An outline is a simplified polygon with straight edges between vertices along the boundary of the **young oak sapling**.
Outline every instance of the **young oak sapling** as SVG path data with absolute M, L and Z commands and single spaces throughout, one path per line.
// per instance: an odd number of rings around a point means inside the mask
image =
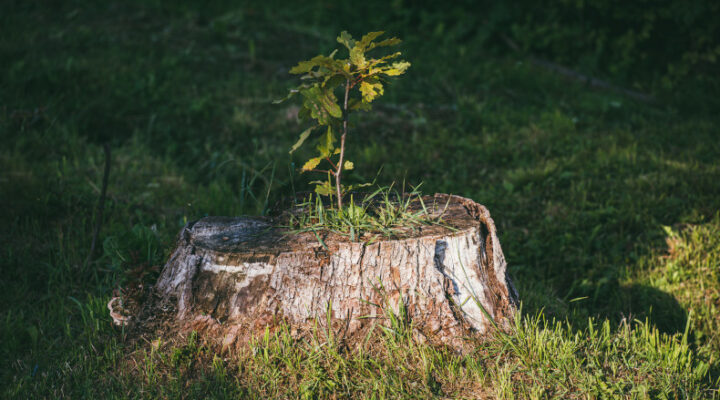
M 301 172 L 319 172 L 328 175 L 328 181 L 314 181 L 316 194 L 328 196 L 336 195 L 338 211 L 342 210 L 342 195 L 354 187 L 342 185 L 342 171 L 354 169 L 353 163 L 345 158 L 345 144 L 348 131 L 348 120 L 350 112 L 371 110 L 371 103 L 384 94 L 384 88 L 389 82 L 389 78 L 401 75 L 410 67 L 410 63 L 404 60 L 395 61 L 402 53 L 396 52 L 376 58 L 369 57 L 367 53 L 373 49 L 398 45 L 402 41 L 397 38 L 392 38 L 376 41 L 385 32 L 381 31 L 368 33 L 359 40 L 354 39 L 344 30 L 337 38 L 337 42 L 345 46 L 349 53 L 348 59 L 335 59 L 337 48 L 329 56 L 319 55 L 309 60 L 300 62 L 289 71 L 293 74 L 298 74 L 303 83 L 289 92 L 288 96 L 274 103 L 279 103 L 299 94 L 304 98 L 298 116 L 303 121 L 314 120 L 312 125 L 301 133 L 299 139 L 291 148 L 290 153 L 298 149 L 316 129 L 325 127 L 325 132 L 319 138 L 317 147 L 318 155 L 308 160 L 301 168 Z M 335 147 L 336 139 L 335 134 L 341 131 L 340 148 Z M 318 168 L 324 161 L 328 165 L 326 169 Z M 342 98 L 338 99 L 335 91 L 342 91 Z M 358 96 L 351 95 L 359 92 Z M 334 186 L 331 177 L 335 180 Z

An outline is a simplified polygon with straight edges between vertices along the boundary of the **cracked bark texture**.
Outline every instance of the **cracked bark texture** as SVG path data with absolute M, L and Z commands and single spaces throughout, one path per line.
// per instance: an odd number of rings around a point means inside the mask
M 402 303 L 417 335 L 434 343 L 462 346 L 463 337 L 489 333 L 494 323 L 501 328 L 508 328 L 517 304 L 517 294 L 507 273 L 507 267 L 493 221 L 486 207 L 464 198 L 439 194 L 423 198 L 431 213 L 441 213 L 446 226 L 425 226 L 405 238 L 379 241 L 370 244 L 350 241 L 344 237 L 330 233 L 322 235 L 324 247 L 312 233 L 291 234 L 274 226 L 274 220 L 254 217 L 207 217 L 183 227 L 177 245 L 154 287 L 154 295 L 139 319 L 149 321 L 163 312 L 180 326 L 206 332 L 222 340 L 224 344 L 243 342 L 280 321 L 287 322 L 297 333 L 319 321 L 326 322 L 328 312 L 337 335 L 350 341 L 361 337 L 373 323 L 387 324 L 385 311 L 398 312 Z

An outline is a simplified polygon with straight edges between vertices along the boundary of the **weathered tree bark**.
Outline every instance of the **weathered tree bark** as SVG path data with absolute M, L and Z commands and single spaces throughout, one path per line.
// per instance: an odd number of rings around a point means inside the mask
M 437 195 L 425 197 L 430 213 L 442 213 L 443 225 L 424 226 L 405 238 L 380 240 L 373 243 L 353 242 L 342 236 L 319 232 L 322 243 L 314 233 L 289 233 L 269 219 L 253 217 L 208 217 L 187 225 L 182 229 L 174 252 L 165 266 L 154 288 L 154 293 L 139 317 L 139 324 L 159 318 L 160 311 L 178 327 L 203 331 L 222 339 L 224 344 L 241 343 L 282 321 L 300 332 L 319 321 L 326 322 L 329 311 L 335 334 L 352 342 L 374 323 L 387 324 L 383 308 L 397 313 L 403 304 L 418 336 L 434 342 L 462 346 L 463 336 L 488 333 L 494 324 L 502 329 L 508 327 L 517 303 L 517 294 L 506 272 L 506 264 L 493 222 L 486 208 L 468 199 L 455 196 Z

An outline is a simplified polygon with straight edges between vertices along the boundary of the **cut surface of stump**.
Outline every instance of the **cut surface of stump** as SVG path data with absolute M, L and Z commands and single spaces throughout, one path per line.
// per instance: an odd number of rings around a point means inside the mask
M 456 196 L 436 195 L 423 197 L 429 213 L 442 216 L 442 224 L 420 226 L 403 238 L 378 240 L 373 242 L 350 241 L 347 237 L 327 232 L 293 233 L 276 225 L 277 221 L 259 217 L 208 217 L 186 225 L 179 235 L 177 245 L 153 289 L 153 294 L 139 315 L 138 324 L 147 323 L 162 318 L 172 320 L 174 329 L 199 330 L 221 339 L 223 344 L 242 343 L 282 321 L 298 332 L 308 329 L 319 321 L 330 321 L 337 335 L 350 341 L 358 339 L 374 324 L 388 325 L 387 313 L 403 314 L 412 324 L 415 334 L 434 343 L 462 346 L 463 337 L 486 334 L 496 326 L 502 329 L 510 325 L 517 303 L 517 294 L 507 274 L 506 264 L 493 221 L 486 208 L 468 199 Z

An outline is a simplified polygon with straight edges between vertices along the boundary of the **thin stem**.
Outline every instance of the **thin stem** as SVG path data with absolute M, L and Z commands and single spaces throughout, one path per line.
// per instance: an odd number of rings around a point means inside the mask
M 329 157 L 325 157 L 325 161 L 326 159 L 331 165 L 334 170 L 337 171 L 337 167 Z
M 358 77 L 355 81 L 354 80 L 350 86 L 350 88 L 353 88 L 355 86 L 359 83 L 363 81 L 364 77 L 360 76 L 358 76 Z
M 343 166 L 344 158 L 345 140 L 347 132 L 348 120 L 348 109 L 349 91 L 351 86 L 350 79 L 347 78 L 345 88 L 344 106 L 343 121 L 343 133 L 341 137 L 341 144 L 339 161 L 337 167 L 335 174 L 336 182 L 336 187 L 338 207 L 338 211 L 342 211 L 341 177 Z

